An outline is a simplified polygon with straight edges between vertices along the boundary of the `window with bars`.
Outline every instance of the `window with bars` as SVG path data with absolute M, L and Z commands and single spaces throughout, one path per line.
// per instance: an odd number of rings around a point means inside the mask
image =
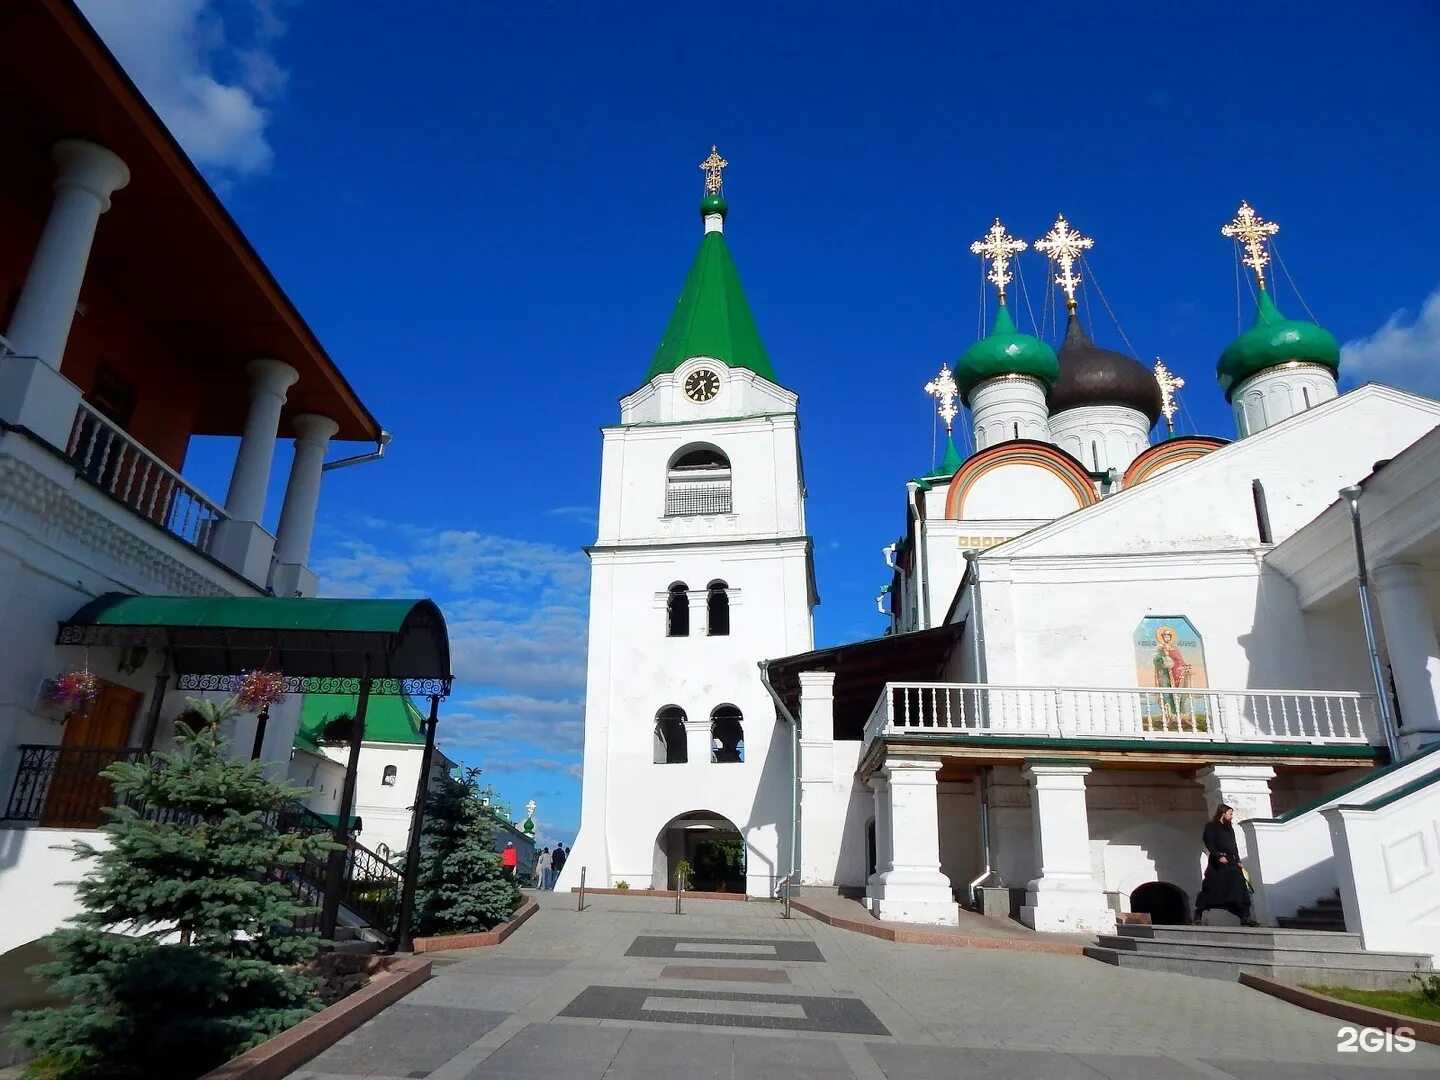
M 728 514 L 732 512 L 732 490 L 730 462 L 722 452 L 711 446 L 684 447 L 672 460 L 667 473 L 666 516 L 682 516 Z

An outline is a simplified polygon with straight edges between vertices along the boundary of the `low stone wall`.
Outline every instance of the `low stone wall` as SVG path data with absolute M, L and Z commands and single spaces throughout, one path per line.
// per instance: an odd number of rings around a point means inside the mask
M 428 980 L 431 972 L 431 962 L 417 957 L 387 957 L 384 971 L 364 987 L 302 1022 L 203 1076 L 199 1080 L 280 1080 Z
M 504 941 L 540 909 L 536 899 L 526 897 L 509 919 L 488 932 L 413 938 L 413 949 L 415 954 L 442 951 L 494 946 Z
M 888 941 L 953 947 L 1051 953 L 1067 955 L 1083 955 L 1083 945 L 1024 937 L 986 937 L 936 930 L 932 932 L 892 926 L 876 921 L 866 921 L 836 916 L 801 901 L 792 899 L 790 907 L 828 925 Z

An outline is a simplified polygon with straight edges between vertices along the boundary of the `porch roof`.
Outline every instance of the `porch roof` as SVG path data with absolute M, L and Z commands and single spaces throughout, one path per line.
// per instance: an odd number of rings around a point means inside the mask
M 811 671 L 835 671 L 834 738 L 848 740 L 861 740 L 866 723 L 887 682 L 934 681 L 940 677 L 953 648 L 959 643 L 964 623 L 958 622 L 926 630 L 893 635 L 820 649 L 762 663 L 771 685 L 793 715 L 799 715 L 800 673 Z
M 328 599 L 280 597 L 202 597 L 138 596 L 110 593 L 88 602 L 59 627 L 58 644 L 86 646 L 142 646 L 166 650 L 183 688 L 227 690 L 229 676 L 257 667 L 278 670 L 299 681 L 306 692 L 357 693 L 359 679 L 368 675 L 375 681 L 371 693 L 448 694 L 451 677 L 448 636 L 443 616 L 434 602 L 426 599 Z

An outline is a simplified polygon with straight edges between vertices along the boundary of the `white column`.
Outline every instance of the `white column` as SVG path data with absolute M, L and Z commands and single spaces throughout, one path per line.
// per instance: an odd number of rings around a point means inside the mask
M 276 552 L 279 563 L 304 565 L 309 557 L 320 492 L 323 464 L 329 441 L 338 430 L 339 425 L 330 418 L 315 414 L 299 414 L 292 418 L 291 425 L 296 435 L 293 458 L 277 532 Z
M 877 898 L 876 891 L 881 875 L 891 869 L 893 861 L 891 842 L 891 818 L 889 780 L 882 770 L 870 777 L 867 783 L 873 794 L 875 829 L 875 871 L 867 878 L 867 897 Z
M 1023 771 L 1031 787 L 1033 842 L 1039 875 L 1028 883 L 1025 905 L 1021 908 L 1021 921 L 1039 931 L 1081 933 L 1114 933 L 1116 922 L 1114 911 L 1109 908 L 1101 883 L 1094 876 L 1091 859 L 1085 777 L 1092 770 L 1086 765 L 1027 763 Z
M 813 671 L 800 673 L 799 750 L 798 776 L 800 801 L 800 822 L 801 884 L 833 886 L 844 843 L 846 817 L 853 774 L 853 761 L 842 786 L 836 784 L 835 745 L 833 740 L 834 672 Z
M 130 182 L 129 168 L 116 154 L 92 142 L 64 138 L 53 145 L 52 156 L 59 167 L 50 214 L 34 254 L 6 337 L 19 354 L 37 356 L 55 370 L 59 370 L 77 305 L 99 216 L 110 207 L 110 195 Z
M 1248 855 L 1244 832 L 1238 828 L 1239 822 L 1253 818 L 1269 819 L 1273 817 L 1270 782 L 1275 776 L 1275 768 L 1268 766 L 1218 764 L 1202 768 L 1195 774 L 1204 787 L 1208 815 L 1212 816 L 1221 803 L 1233 807 L 1237 846 L 1243 861 Z
M 687 758 L 686 766 L 693 767 L 699 765 L 711 765 L 711 721 L 708 716 L 703 719 L 688 718 L 684 723 L 686 734 Z
M 1435 619 L 1430 607 L 1424 576 L 1420 567 L 1409 563 L 1391 563 L 1374 568 L 1372 573 L 1396 695 L 1399 701 L 1401 748 L 1407 754 L 1440 739 L 1440 646 L 1437 642 Z
M 281 413 L 289 387 L 298 380 L 298 372 L 287 364 L 272 359 L 256 359 L 246 364 L 251 380 L 250 406 L 227 495 L 225 509 L 231 520 L 259 522 L 263 515 Z
M 879 874 L 870 892 L 872 911 L 880 920 L 946 925 L 958 925 L 958 905 L 954 899 L 951 881 L 940 871 L 937 776 L 941 763 L 937 760 L 900 759 L 888 763 L 884 771 L 888 784 L 889 821 L 888 868 Z M 880 823 L 877 817 L 877 848 L 880 844 Z

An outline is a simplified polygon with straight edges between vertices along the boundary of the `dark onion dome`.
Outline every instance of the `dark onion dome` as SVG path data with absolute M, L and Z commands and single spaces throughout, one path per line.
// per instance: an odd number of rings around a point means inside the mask
M 966 350 L 956 365 L 955 378 L 963 400 L 968 407 L 970 391 L 980 383 L 995 376 L 1018 375 L 1031 377 L 1041 382 L 1047 390 L 1054 385 L 1059 373 L 1055 352 L 1046 344 L 1033 336 L 1019 333 L 1003 301 L 998 309 L 992 332 Z
M 1259 293 L 1256 321 L 1253 326 L 1238 337 L 1227 347 L 1217 365 L 1217 377 L 1228 402 L 1239 384 L 1262 371 L 1288 363 L 1312 363 L 1325 366 L 1338 375 L 1339 347 L 1334 335 L 1313 323 L 1284 318 L 1263 286 Z
M 1068 410 L 1090 406 L 1115 405 L 1127 407 L 1143 413 L 1153 427 L 1161 414 L 1162 396 L 1154 374 L 1138 361 L 1123 354 L 1096 346 L 1085 331 L 1078 317 L 1072 312 L 1069 317 L 1065 336 L 1058 354 L 1059 376 L 1047 398 L 1051 416 Z

